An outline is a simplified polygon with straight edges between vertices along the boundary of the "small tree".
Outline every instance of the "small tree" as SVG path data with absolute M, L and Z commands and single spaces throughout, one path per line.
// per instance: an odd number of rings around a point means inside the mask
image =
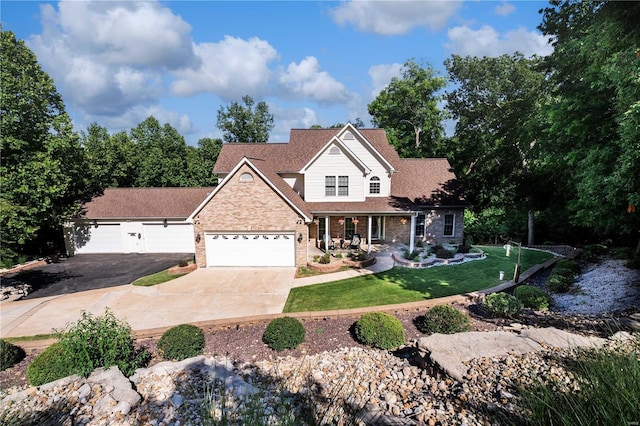
M 261 101 L 254 105 L 254 99 L 247 95 L 242 98 L 244 106 L 237 102 L 230 103 L 232 104 L 225 108 L 221 106 L 217 112 L 217 127 L 224 132 L 223 137 L 223 141 L 228 142 L 263 143 L 268 142 L 269 136 L 269 132 L 274 128 L 274 119 L 273 114 L 270 114 L 266 102 Z

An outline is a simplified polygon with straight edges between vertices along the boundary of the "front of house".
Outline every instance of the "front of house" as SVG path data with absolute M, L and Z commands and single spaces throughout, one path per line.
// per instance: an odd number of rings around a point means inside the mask
M 370 249 L 372 243 L 402 242 L 412 250 L 417 241 L 428 243 L 462 243 L 464 202 L 455 194 L 455 178 L 446 159 L 401 159 L 387 139 L 384 129 L 357 129 L 348 124 L 340 129 L 293 129 L 288 143 L 245 144 L 239 143 L 224 144 L 213 170 L 220 178 L 218 186 L 211 188 L 114 188 L 84 204 L 80 215 L 69 220 L 65 229 L 69 254 L 174 252 L 195 253 L 197 266 L 306 266 L 311 248 L 337 246 L 349 241 L 355 233 L 360 237 L 360 247 Z
M 446 159 L 400 159 L 382 129 L 357 129 L 349 124 L 341 129 L 293 129 L 288 144 L 224 144 L 214 168 L 220 179 L 219 185 L 204 200 L 187 219 L 194 226 L 196 259 L 198 266 L 306 266 L 310 246 L 329 247 L 349 241 L 355 233 L 360 236 L 362 247 L 370 248 L 372 244 L 383 242 L 399 242 L 407 244 L 411 251 L 418 240 L 428 243 L 463 243 L 463 202 L 454 194 L 455 178 Z

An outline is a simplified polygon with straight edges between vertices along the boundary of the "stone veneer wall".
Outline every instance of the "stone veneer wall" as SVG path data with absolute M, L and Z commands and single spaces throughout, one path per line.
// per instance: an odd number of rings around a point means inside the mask
M 462 210 L 444 209 L 433 209 L 435 210 L 425 211 L 427 227 L 425 234 L 424 241 L 429 244 L 454 243 L 463 243 L 464 233 L 464 214 Z M 454 221 L 455 225 L 454 230 L 454 235 L 450 237 L 444 237 L 444 214 L 454 214 Z
M 296 266 L 302 266 L 307 264 L 307 252 L 308 228 L 300 215 L 248 166 L 244 165 L 215 195 L 205 207 L 199 212 L 194 221 L 194 235 L 201 234 L 200 242 L 196 242 L 196 262 L 199 267 L 206 267 L 205 232 L 223 232 L 282 231 L 295 232 Z M 240 176 L 244 173 L 250 173 L 253 177 L 253 181 L 247 182 L 240 182 Z M 303 235 L 302 243 L 297 240 L 299 234 Z
M 409 243 L 411 232 L 411 219 L 410 214 L 406 216 L 389 216 L 385 218 L 385 225 L 384 240 L 388 242 L 397 242 L 407 244 Z M 406 223 L 401 223 L 405 219 Z

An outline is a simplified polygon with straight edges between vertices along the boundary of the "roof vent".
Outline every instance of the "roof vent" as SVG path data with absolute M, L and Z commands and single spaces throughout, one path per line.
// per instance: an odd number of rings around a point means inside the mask
M 355 139 L 354 135 L 350 132 L 346 132 L 343 137 L 344 140 L 353 140 Z
M 340 155 L 341 151 L 340 150 L 337 146 L 332 146 L 329 151 L 329 155 Z

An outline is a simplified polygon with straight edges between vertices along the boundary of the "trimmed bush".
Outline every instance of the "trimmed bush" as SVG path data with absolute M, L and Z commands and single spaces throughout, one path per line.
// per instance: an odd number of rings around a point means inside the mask
M 436 257 L 442 259 L 449 259 L 454 257 L 454 253 L 446 249 L 442 248 L 441 248 L 436 251 Z
M 560 260 L 555 264 L 554 271 L 559 269 L 563 269 L 571 271 L 574 275 L 580 273 L 580 267 L 576 261 L 572 259 L 563 259 L 561 260 Z
M 466 254 L 470 252 L 471 248 L 470 246 L 466 245 L 459 245 L 457 249 L 457 253 L 464 254 Z
M 169 329 L 163 334 L 158 342 L 157 346 L 162 352 L 163 358 L 167 360 L 178 361 L 199 355 L 203 353 L 205 342 L 203 330 L 196 326 L 188 324 L 182 324 Z
M 437 333 L 446 334 L 451 334 L 470 330 L 470 320 L 468 315 L 455 309 L 451 306 L 447 305 L 437 305 L 426 311 L 423 320 L 418 324 L 421 332 L 429 334 Z
M 546 285 L 548 289 L 552 292 L 557 293 L 564 293 L 568 292 L 574 283 L 573 276 L 567 276 L 565 275 L 552 273 L 546 280 Z
M 13 366 L 23 360 L 26 356 L 24 349 L 18 346 L 4 340 L 0 338 L 0 371 L 3 371 Z
M 57 342 L 47 348 L 41 353 L 35 357 L 33 361 L 28 366 L 26 372 L 28 383 L 33 386 L 38 386 L 75 374 L 73 367 L 67 362 L 69 358 L 66 353 L 66 350 L 60 342 Z
M 264 332 L 262 340 L 266 344 L 272 349 L 279 351 L 286 349 L 294 349 L 299 345 L 305 341 L 305 330 L 302 324 L 298 319 L 290 317 L 281 317 L 273 320 L 269 323 Z
M 507 293 L 500 292 L 487 295 L 482 303 L 482 307 L 491 315 L 495 317 L 511 318 L 517 315 L 523 307 L 523 303 L 515 297 Z
M 392 315 L 380 312 L 363 314 L 355 324 L 355 334 L 357 339 L 362 343 L 366 345 L 382 349 L 390 349 L 398 347 L 405 343 L 405 335 L 403 326 L 399 319 Z
M 514 291 L 514 296 L 522 302 L 524 306 L 538 311 L 547 310 L 550 304 L 550 298 L 548 294 L 542 290 L 536 287 L 524 285 L 517 287 Z
M 79 321 L 69 327 L 67 331 L 59 335 L 59 339 L 64 349 L 64 354 L 68 359 L 64 361 L 72 368 L 74 373 L 87 377 L 94 369 L 102 367 L 106 368 L 116 365 L 126 377 L 133 374 L 136 368 L 145 367 L 150 357 L 147 351 L 136 349 L 129 324 L 116 318 L 112 312 L 107 308 L 104 315 L 96 317 L 84 311 Z

